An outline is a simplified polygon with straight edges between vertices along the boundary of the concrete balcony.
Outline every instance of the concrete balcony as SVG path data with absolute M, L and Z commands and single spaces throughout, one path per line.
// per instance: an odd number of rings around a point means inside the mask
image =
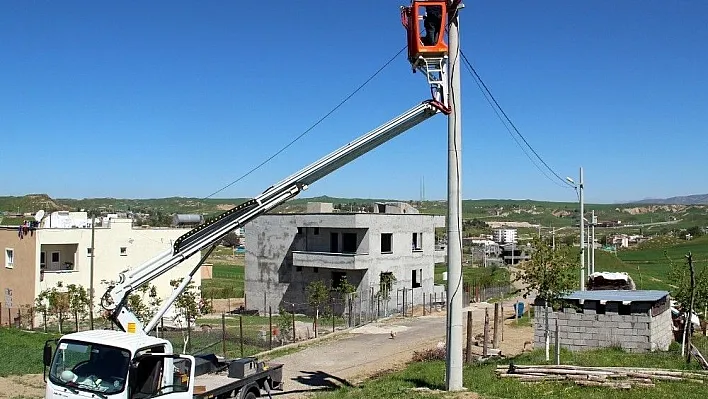
M 293 251 L 293 265 L 298 267 L 325 268 L 347 270 L 365 270 L 369 268 L 372 260 L 371 256 L 367 253 L 340 253 L 324 252 L 302 251 Z

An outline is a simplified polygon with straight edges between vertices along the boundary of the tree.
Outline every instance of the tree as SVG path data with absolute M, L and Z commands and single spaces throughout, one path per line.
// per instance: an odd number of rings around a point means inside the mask
M 79 316 L 83 319 L 89 310 L 90 300 L 87 290 L 82 285 L 70 284 L 67 287 L 67 298 L 69 310 L 74 314 L 77 331 L 79 324 Z
M 556 246 L 555 251 L 545 240 L 535 237 L 532 244 L 534 249 L 530 261 L 522 265 L 522 270 L 517 279 L 523 283 L 525 287 L 524 297 L 531 293 L 536 292 L 538 298 L 542 299 L 545 309 L 545 328 L 546 360 L 549 360 L 549 325 L 548 318 L 549 306 L 556 306 L 560 304 L 560 298 L 576 288 L 578 266 L 575 259 L 575 251 L 571 251 L 569 247 Z
M 144 285 L 129 295 L 127 308 L 137 316 L 141 323 L 146 324 L 156 314 L 158 309 L 162 302 L 162 299 L 158 297 L 156 287 L 153 285 Z
M 307 299 L 309 304 L 315 308 L 315 316 L 313 325 L 314 329 L 315 337 L 319 336 L 318 335 L 317 330 L 317 326 L 320 308 L 329 298 L 329 290 L 325 284 L 320 280 L 314 280 L 307 285 L 306 290 Z
M 222 240 L 222 245 L 223 245 L 230 248 L 234 248 L 240 245 L 240 241 L 239 237 L 234 233 L 236 232 L 229 232 Z
M 691 302 L 691 273 L 688 261 L 675 264 L 665 250 L 664 255 L 668 261 L 670 266 L 670 270 L 668 276 L 672 283 L 671 297 L 677 301 L 682 316 L 686 317 L 688 313 Z M 693 287 L 693 309 L 704 309 L 708 304 L 708 267 L 704 266 L 699 266 L 694 263 L 694 280 L 695 284 Z
M 61 281 L 59 281 L 56 286 L 42 291 L 35 300 L 36 308 L 41 311 L 50 316 L 56 316 L 58 323 L 59 333 L 63 334 L 63 324 L 65 316 L 70 309 L 70 302 L 66 290 Z
M 180 326 L 183 322 L 188 329 L 200 313 L 200 304 L 201 300 L 198 289 L 191 280 L 182 293 L 178 295 L 174 303 L 175 310 L 176 312 L 175 323 Z M 183 349 L 183 353 L 187 353 L 187 349 L 189 344 L 189 335 L 183 331 L 183 338 L 184 344 Z M 170 285 L 176 289 L 181 283 L 183 278 L 175 280 L 171 280 Z

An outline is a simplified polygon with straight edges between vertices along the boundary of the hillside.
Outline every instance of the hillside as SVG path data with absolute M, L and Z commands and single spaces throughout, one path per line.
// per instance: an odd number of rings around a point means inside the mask
M 0 211 L 15 213 L 35 212 L 40 209 L 44 209 L 46 211 L 67 210 L 71 209 L 68 205 L 59 201 L 59 202 L 51 198 L 46 194 L 30 194 L 23 196 L 10 196 L 0 197 Z
M 40 209 L 47 211 L 84 209 L 111 212 L 121 211 L 168 215 L 175 213 L 197 213 L 212 216 L 229 209 L 243 202 L 245 198 L 222 199 L 208 199 L 177 197 L 146 199 L 98 198 L 76 199 L 58 199 L 54 200 L 45 194 L 33 194 L 21 197 L 0 197 L 0 210 L 13 214 L 17 212 L 35 212 Z M 646 234 L 662 232 L 677 228 L 686 228 L 694 226 L 708 226 L 708 205 L 652 204 L 586 204 L 587 213 L 594 210 L 599 221 L 621 221 L 622 230 Z M 480 199 L 481 200 L 463 200 L 463 218 L 468 219 L 478 219 L 482 221 L 512 221 L 539 224 L 544 227 L 567 228 L 577 223 L 578 204 L 574 202 L 555 202 L 524 200 Z M 322 197 L 296 198 L 276 208 L 273 212 L 280 213 L 305 212 L 307 202 L 316 201 L 333 203 L 344 211 L 362 209 L 375 202 L 391 200 L 377 199 Z M 447 212 L 446 201 L 408 201 L 424 213 L 443 215 Z M 604 233 L 602 228 L 598 234 Z
M 698 194 L 694 195 L 682 196 L 677 196 L 668 198 L 660 199 L 647 199 L 636 201 L 636 203 L 645 204 L 667 204 L 690 205 L 702 205 L 708 204 L 708 194 Z

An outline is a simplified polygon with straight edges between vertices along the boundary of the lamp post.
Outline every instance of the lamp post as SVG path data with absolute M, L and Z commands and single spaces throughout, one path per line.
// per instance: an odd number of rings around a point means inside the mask
M 580 258 L 581 263 L 580 268 L 580 290 L 583 291 L 585 290 L 585 260 L 584 258 L 585 254 L 584 252 L 585 246 L 584 239 L 585 241 L 584 232 L 584 202 L 583 191 L 584 187 L 583 176 L 583 169 L 581 166 L 579 172 L 579 184 L 575 186 L 575 188 L 578 194 L 580 207 Z M 575 185 L 575 182 L 572 178 L 568 177 L 566 179 L 571 183 Z

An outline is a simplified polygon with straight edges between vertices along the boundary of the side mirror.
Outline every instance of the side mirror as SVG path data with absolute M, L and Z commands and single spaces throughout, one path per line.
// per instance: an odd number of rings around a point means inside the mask
M 46 341 L 43 352 L 43 363 L 45 367 L 46 367 L 50 366 L 52 359 L 52 350 L 51 346 L 48 341 L 47 343 Z

